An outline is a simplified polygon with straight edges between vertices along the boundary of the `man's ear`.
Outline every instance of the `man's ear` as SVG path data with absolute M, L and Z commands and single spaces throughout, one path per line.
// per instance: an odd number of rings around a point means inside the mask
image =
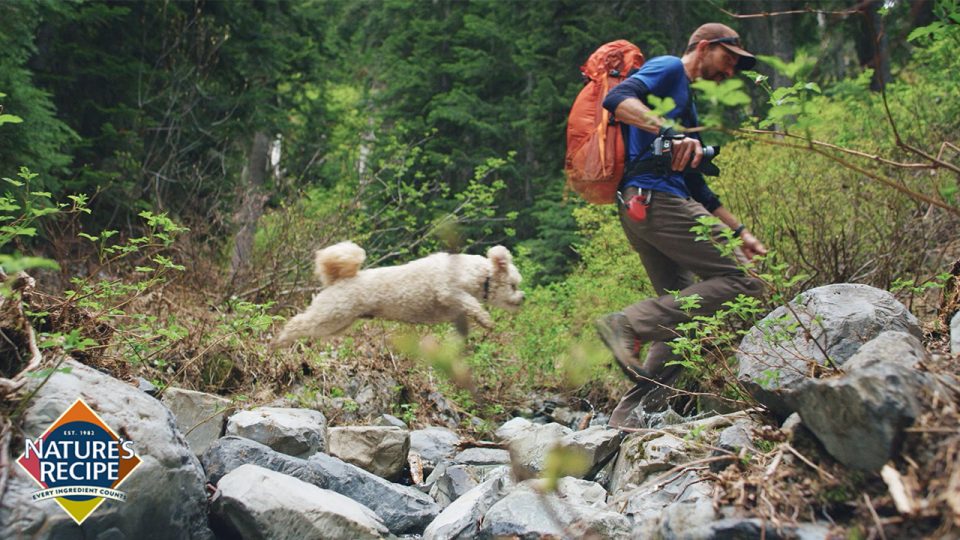
M 507 269 L 512 260 L 512 256 L 507 248 L 500 245 L 489 248 L 487 256 L 494 264 L 496 271 L 503 271 Z

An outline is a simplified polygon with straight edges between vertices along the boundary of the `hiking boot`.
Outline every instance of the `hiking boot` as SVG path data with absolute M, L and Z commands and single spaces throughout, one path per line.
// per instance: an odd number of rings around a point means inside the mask
M 596 321 L 595 326 L 600 338 L 612 353 L 618 365 L 628 378 L 637 383 L 644 382 L 647 375 L 639 366 L 639 353 L 641 343 L 634 333 L 625 315 L 618 312 L 609 314 Z

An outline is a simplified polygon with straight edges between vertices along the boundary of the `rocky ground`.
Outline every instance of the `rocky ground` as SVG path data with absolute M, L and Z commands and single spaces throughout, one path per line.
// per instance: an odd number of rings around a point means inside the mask
M 687 418 L 670 409 L 640 414 L 636 430 L 606 429 L 604 419 L 556 399 L 502 424 L 488 440 L 477 440 L 442 424 L 413 429 L 388 413 L 367 424 L 327 418 L 323 409 L 287 399 L 247 410 L 220 396 L 171 387 L 160 393 L 145 381 L 124 381 L 66 357 L 49 379 L 23 378 L 21 428 L 26 436 L 37 436 L 79 396 L 95 409 L 107 424 L 134 442 L 143 463 L 120 488 L 129 494 L 127 502 L 106 501 L 80 528 L 52 501 L 31 501 L 36 486 L 19 467 L 5 463 L 4 493 L 0 506 L 0 536 L 7 538 L 388 538 L 392 537 L 453 538 L 889 538 L 950 537 L 960 529 L 960 470 L 957 466 L 960 390 L 954 361 L 960 349 L 960 327 L 951 346 L 932 355 L 917 320 L 887 292 L 860 285 L 833 285 L 812 290 L 758 324 L 739 347 L 739 381 L 756 399 L 756 407 L 722 414 L 707 409 Z M 11 446 L 7 459 L 20 453 Z

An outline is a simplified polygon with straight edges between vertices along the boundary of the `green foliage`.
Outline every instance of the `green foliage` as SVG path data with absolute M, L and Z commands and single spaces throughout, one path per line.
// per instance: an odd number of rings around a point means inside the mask
M 7 189 L 0 197 L 0 255 L 0 269 L 9 274 L 34 268 L 58 269 L 58 265 L 55 261 L 41 257 L 19 254 L 14 251 L 24 246 L 24 240 L 35 238 L 38 233 L 38 222 L 44 219 L 49 219 L 59 214 L 76 214 L 90 211 L 86 207 L 86 197 L 71 197 L 71 204 L 53 202 L 53 196 L 50 192 L 34 190 L 34 182 L 38 175 L 25 167 L 21 167 L 16 179 L 4 177 L 2 179 Z

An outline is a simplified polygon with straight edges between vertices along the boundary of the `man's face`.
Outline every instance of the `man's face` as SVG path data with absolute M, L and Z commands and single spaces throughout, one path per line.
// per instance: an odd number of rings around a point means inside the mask
M 701 78 L 714 81 L 719 83 L 733 76 L 738 59 L 737 55 L 731 52 L 721 45 L 711 45 L 707 50 L 701 66 Z

